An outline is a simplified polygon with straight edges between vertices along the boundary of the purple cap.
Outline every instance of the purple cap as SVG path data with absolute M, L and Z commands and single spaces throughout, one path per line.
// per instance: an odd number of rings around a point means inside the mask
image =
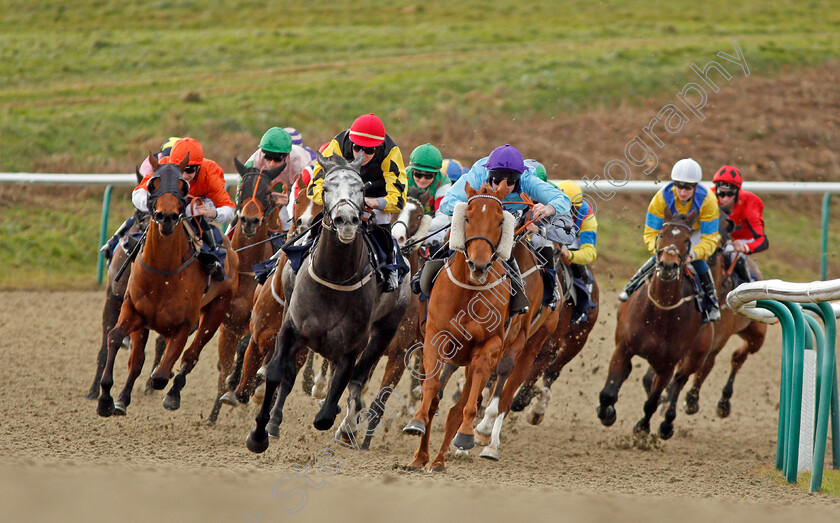
M 507 144 L 494 149 L 491 153 L 485 165 L 485 169 L 492 170 L 501 169 L 513 171 L 522 174 L 526 169 L 522 154 L 513 146 Z

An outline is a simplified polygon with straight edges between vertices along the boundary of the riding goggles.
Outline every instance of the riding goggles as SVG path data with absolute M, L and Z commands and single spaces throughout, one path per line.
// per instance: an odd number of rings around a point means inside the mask
M 362 151 L 366 154 L 371 155 L 375 153 L 376 149 L 376 147 L 364 147 L 353 143 L 352 147 L 353 151 L 357 152 Z
M 507 181 L 509 185 L 510 184 L 514 184 L 521 178 L 521 174 L 515 171 L 498 169 L 496 170 L 488 170 L 488 181 L 493 184 L 498 184 L 503 181 Z
M 287 158 L 288 154 L 286 153 L 280 153 L 268 151 L 263 150 L 263 156 L 266 161 L 278 162 L 278 163 L 283 161 Z

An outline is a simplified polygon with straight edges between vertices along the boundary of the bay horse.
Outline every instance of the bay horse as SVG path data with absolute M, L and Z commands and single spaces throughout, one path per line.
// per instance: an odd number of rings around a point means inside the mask
M 154 171 L 148 185 L 151 220 L 142 251 L 133 263 L 131 275 L 117 324 L 108 335 L 109 350 L 97 410 L 100 416 L 108 417 L 115 413 L 124 414 L 130 402 L 133 384 L 141 371 L 145 357 L 145 347 L 150 327 L 166 338 L 166 349 L 160 364 L 152 371 L 151 380 L 154 390 L 162 390 L 169 380 L 175 363 L 183 350 L 193 326 L 198 323 L 197 333 L 183 356 L 180 369 L 170 390 L 162 402 L 169 411 L 180 407 L 180 392 L 186 382 L 186 376 L 195 366 L 201 350 L 216 332 L 236 291 L 238 280 L 233 277 L 238 270 L 238 258 L 226 237 L 223 243 L 228 255 L 225 270 L 226 279 L 222 281 L 210 280 L 208 271 L 195 262 L 198 252 L 191 239 L 190 226 L 183 221 L 190 186 L 182 176 L 182 171 L 188 163 L 188 154 L 180 164 L 159 164 L 152 155 L 149 159 Z M 113 383 L 113 369 L 117 351 L 126 334 L 131 336 L 132 347 L 129 359 L 129 376 L 116 404 L 110 394 Z
M 687 414 L 694 414 L 699 411 L 699 393 L 703 383 L 713 367 L 716 357 L 726 344 L 732 335 L 737 335 L 745 342 L 732 354 L 731 370 L 716 409 L 717 415 L 722 418 L 728 417 L 731 411 L 731 400 L 735 376 L 749 355 L 757 352 L 762 346 L 766 335 L 767 325 L 737 314 L 725 306 L 727 296 L 736 286 L 734 269 L 739 257 L 743 256 L 750 270 L 756 274 L 759 280 L 764 278 L 751 258 L 740 253 L 725 253 L 724 248 L 729 238 L 728 226 L 729 220 L 721 211 L 719 247 L 709 261 L 721 306 L 721 319 L 715 323 L 715 332 L 711 351 L 702 366 L 695 374 L 692 388 L 687 392 L 684 406 Z
M 235 395 L 240 403 L 247 404 L 254 394 L 256 385 L 255 380 L 259 369 L 267 363 L 274 351 L 275 338 L 283 322 L 286 294 L 281 276 L 288 259 L 282 251 L 278 251 L 276 268 L 263 285 L 259 286 L 255 293 L 249 328 L 250 338 L 247 348 L 236 370 L 239 374 L 232 377 L 231 382 L 236 384 Z M 300 230 L 308 229 L 319 216 L 322 206 L 311 201 L 307 196 L 305 188 L 302 188 L 295 199 L 295 203 L 292 222 L 289 233 L 290 236 Z
M 575 325 L 571 325 L 572 309 L 571 296 L 565 300 L 566 306 L 560 315 L 558 326 L 536 358 L 530 374 L 513 401 L 511 409 L 516 412 L 524 410 L 536 396 L 537 402 L 530 408 L 526 418 L 529 424 L 538 425 L 543 421 L 546 409 L 551 397 L 551 387 L 564 367 L 580 353 L 597 321 L 599 313 L 599 289 L 595 275 L 591 273 L 592 283 L 591 299 L 596 305 L 588 311 L 588 319 Z M 542 389 L 537 389 L 534 384 L 541 376 L 543 380 Z
M 619 305 L 615 337 L 616 347 L 611 360 L 605 385 L 600 394 L 600 404 L 596 412 L 603 425 L 611 426 L 616 420 L 615 406 L 620 388 L 632 369 L 631 360 L 632 356 L 641 356 L 647 360 L 654 372 L 648 397 L 644 404 L 644 416 L 634 427 L 634 434 L 646 434 L 650 432 L 650 420 L 657 408 L 662 393 L 674 375 L 665 416 L 659 428 L 659 435 L 667 440 L 674 434 L 673 423 L 676 416 L 676 404 L 681 390 L 692 373 L 698 370 L 711 350 L 714 328 L 711 323 L 702 323 L 702 313 L 698 311 L 694 302 L 694 291 L 686 273 L 691 245 L 691 227 L 696 217 L 696 211 L 692 210 L 688 215 L 672 214 L 666 208 L 663 226 L 656 240 L 656 258 L 654 274 L 628 300 Z M 673 369 L 680 364 L 675 375 Z
M 369 405 L 370 412 L 365 437 L 361 445 L 361 450 L 368 450 L 372 439 L 384 413 L 386 404 L 402 377 L 406 367 L 406 359 L 411 348 L 422 342 L 421 323 L 425 314 L 425 307 L 421 306 L 420 296 L 412 293 L 409 298 L 407 310 L 399 329 L 386 350 L 387 362 L 376 399 Z M 425 208 L 431 196 L 429 192 L 417 187 L 410 187 L 405 206 L 399 214 L 394 214 L 391 226 L 392 234 L 405 255 L 410 268 L 410 274 L 415 274 L 420 268 L 420 251 L 422 244 L 419 240 L 428 234 L 432 217 L 425 214 Z M 416 241 L 418 242 L 406 250 L 403 246 Z
M 128 258 L 128 254 L 121 240 L 112 254 L 108 267 L 108 278 L 105 291 L 106 297 L 102 315 L 102 331 L 101 344 L 97 355 L 95 375 L 89 391 L 85 397 L 86 400 L 96 400 L 99 394 L 101 377 L 106 364 L 108 351 L 108 333 L 116 325 L 130 275 L 130 264 L 117 281 L 116 276 Z M 149 214 L 135 209 L 134 218 L 134 223 L 126 234 L 146 232 L 149 221 Z M 158 364 L 163 354 L 165 347 L 165 340 L 159 335 L 156 340 L 154 365 Z M 136 173 L 138 184 L 142 181 L 143 177 L 137 169 Z M 147 382 L 145 393 L 151 392 L 151 384 Z
M 324 170 L 323 189 L 324 214 L 321 233 L 309 256 L 304 259 L 292 282 L 293 272 L 290 263 L 284 268 L 283 277 L 287 295 L 284 321 L 276 340 L 275 352 L 266 370 L 265 399 L 256 418 L 256 425 L 249 433 L 246 443 L 251 452 L 260 453 L 267 449 L 269 432 L 278 433 L 283 417 L 283 406 L 296 378 L 298 355 L 308 347 L 336 365 L 328 393 L 312 424 L 318 431 L 332 428 L 339 410 L 338 402 L 346 387 L 349 393 L 347 414 L 338 429 L 336 437 L 355 433 L 357 413 L 361 410 L 361 391 L 370 374 L 373 364 L 380 358 L 398 329 L 406 310 L 410 291 L 407 277 L 394 292 L 382 293 L 369 259 L 369 250 L 361 229 L 364 200 L 364 184 L 359 173 L 364 154 L 349 163 L 340 156 L 325 158 L 319 152 L 318 160 Z M 275 391 L 279 392 L 272 408 L 271 403 Z
M 272 188 L 286 164 L 267 170 L 254 167 L 246 168 L 238 158 L 234 158 L 234 164 L 240 176 L 236 208 L 238 220 L 231 239 L 231 246 L 239 255 L 238 288 L 219 328 L 219 367 L 218 392 L 207 421 L 212 424 L 216 422 L 223 403 L 233 406 L 239 405 L 233 392 L 236 383 L 228 383 L 227 378 L 232 372 L 238 347 L 248 333 L 255 292 L 258 284 L 251 268 L 256 264 L 271 257 L 273 253 L 271 242 L 267 241 L 272 233 L 280 232 L 283 228 L 278 222 L 277 212 L 280 208 L 272 202 Z
M 453 257 L 449 259 L 435 281 L 429 299 L 429 313 L 426 323 L 423 351 L 422 399 L 418 410 L 402 432 L 422 437 L 409 469 L 420 470 L 429 462 L 429 442 L 431 427 L 440 401 L 441 375 L 445 362 L 466 367 L 466 380 L 462 394 L 447 416 L 444 436 L 439 452 L 430 465 L 430 471 L 445 471 L 445 453 L 451 442 L 457 449 L 469 449 L 475 446 L 473 422 L 477 412 L 480 394 L 491 373 L 501 359 L 509 310 L 511 284 L 501 261 L 510 257 L 513 246 L 514 217 L 503 209 L 502 201 L 513 189 L 503 180 L 496 191 L 487 183 L 478 191 L 466 184 L 467 203 L 456 204 L 456 212 L 460 215 L 458 223 L 453 216 L 453 228 L 450 233 L 462 235 L 463 241 Z

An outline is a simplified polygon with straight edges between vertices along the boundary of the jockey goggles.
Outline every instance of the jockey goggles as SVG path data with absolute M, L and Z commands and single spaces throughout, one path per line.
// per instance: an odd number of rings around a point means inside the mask
M 505 180 L 510 184 L 515 184 L 521 178 L 521 173 L 511 170 L 495 169 L 488 171 L 488 181 L 493 184 L 498 184 Z
M 681 190 L 691 190 L 696 188 L 697 184 L 695 183 L 678 182 L 674 182 L 674 187 Z
M 364 147 L 354 143 L 351 148 L 356 152 L 362 151 L 366 154 L 371 155 L 375 153 L 376 149 L 376 147 Z
M 422 171 L 418 169 L 412 169 L 412 175 L 416 178 L 433 180 L 436 176 L 435 172 Z
M 183 172 L 186 174 L 193 174 L 197 173 L 200 167 L 200 165 L 189 165 L 184 168 Z
M 266 161 L 271 161 L 279 163 L 283 161 L 287 158 L 288 154 L 286 153 L 280 153 L 268 151 L 263 150 L 263 156 Z

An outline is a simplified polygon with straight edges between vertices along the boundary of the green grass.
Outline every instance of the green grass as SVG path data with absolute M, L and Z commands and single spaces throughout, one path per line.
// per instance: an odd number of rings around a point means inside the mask
M 817 492 L 831 496 L 840 498 L 840 471 L 831 469 L 828 465 L 823 469 L 823 474 L 821 487 Z M 784 475 L 772 466 L 767 466 L 761 468 L 760 473 L 771 478 L 776 483 L 780 485 L 787 485 Z M 805 472 L 797 475 L 796 487 L 807 492 L 810 491 L 811 472 Z
M 249 155 L 262 132 L 271 125 L 295 125 L 313 146 L 345 128 L 359 114 L 374 111 L 386 121 L 390 135 L 439 134 L 448 124 L 562 117 L 579 111 L 639 103 L 661 93 L 670 96 L 685 84 L 689 63 L 706 64 L 719 50 L 732 54 L 732 37 L 737 37 L 753 74 L 768 75 L 787 68 L 814 65 L 839 57 L 840 12 L 832 1 L 731 2 L 716 0 L 695 5 L 664 1 L 555 2 L 526 0 L 403 3 L 314 1 L 293 5 L 252 0 L 218 1 L 125 2 L 121 0 L 77 0 L 69 2 L 4 1 L 0 21 L 0 172 L 131 172 L 143 154 L 167 136 L 188 134 L 201 140 L 212 157 L 222 159 L 214 150 Z M 101 195 L 89 194 L 69 202 L 61 198 L 40 209 L 27 201 L 0 203 L 0 262 L 7 269 L 0 278 L 0 287 L 86 285 L 94 273 Z M 613 210 L 603 210 L 601 240 L 604 259 L 620 264 L 618 277 L 625 277 L 645 256 L 640 232 Z M 814 261 L 814 242 L 802 238 L 784 213 L 767 211 L 776 249 L 790 242 Z M 774 257 L 768 264 L 774 275 L 800 280 L 816 278 L 812 266 L 804 277 L 795 255 Z M 124 197 L 113 211 L 108 230 L 113 230 L 130 211 Z

